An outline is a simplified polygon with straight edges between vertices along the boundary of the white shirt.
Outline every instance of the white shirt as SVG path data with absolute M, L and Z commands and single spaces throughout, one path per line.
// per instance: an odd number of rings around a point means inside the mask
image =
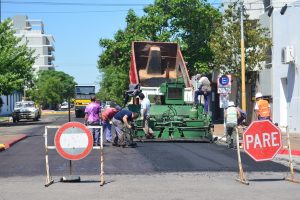
M 142 101 L 141 104 L 141 115 L 144 116 L 149 116 L 150 114 L 150 109 L 151 105 L 149 99 L 145 97 Z M 144 114 L 144 112 L 145 108 L 146 110 Z

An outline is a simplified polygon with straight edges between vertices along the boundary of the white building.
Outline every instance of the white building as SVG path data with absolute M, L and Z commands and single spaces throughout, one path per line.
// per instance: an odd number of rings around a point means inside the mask
M 22 42 L 27 44 L 28 47 L 35 50 L 34 55 L 37 57 L 33 66 L 35 72 L 42 70 L 53 70 L 54 66 L 53 62 L 55 58 L 53 54 L 54 48 L 53 44 L 54 40 L 53 36 L 45 33 L 44 30 L 44 23 L 40 20 L 29 20 L 27 16 L 21 15 L 12 17 L 14 28 L 16 31 L 16 36 L 22 38 Z

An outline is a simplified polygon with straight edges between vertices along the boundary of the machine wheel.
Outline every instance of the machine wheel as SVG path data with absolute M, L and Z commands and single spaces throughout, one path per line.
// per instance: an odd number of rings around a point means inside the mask
M 18 119 L 14 117 L 13 120 L 14 123 L 18 122 Z

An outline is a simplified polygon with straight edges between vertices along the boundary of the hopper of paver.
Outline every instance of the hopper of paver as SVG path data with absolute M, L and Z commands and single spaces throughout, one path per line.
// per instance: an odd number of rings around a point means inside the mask
M 174 81 L 179 78 L 179 77 L 183 79 L 186 88 L 191 87 L 190 82 L 189 76 L 187 72 L 186 66 L 179 48 L 177 43 L 150 42 L 133 42 L 132 49 L 132 57 L 130 71 L 130 83 L 135 84 L 139 83 L 141 87 L 159 87 L 162 83 Z

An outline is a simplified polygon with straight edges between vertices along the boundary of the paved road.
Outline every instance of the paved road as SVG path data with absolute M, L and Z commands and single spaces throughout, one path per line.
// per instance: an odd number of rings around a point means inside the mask
M 85 159 L 73 162 L 73 173 L 82 176 L 83 183 L 69 184 L 58 183 L 59 178 L 69 172 L 69 162 L 60 157 L 55 150 L 51 150 L 49 156 L 51 173 L 56 183 L 48 188 L 43 188 L 45 177 L 44 141 L 43 134 L 45 125 L 60 125 L 68 121 L 68 115 L 53 115 L 44 117 L 38 122 L 22 123 L 15 127 L 2 127 L 8 131 L 22 131 L 30 137 L 16 144 L 6 151 L 0 152 L 0 199 L 51 199 L 55 198 L 62 199 L 96 199 L 100 198 L 107 199 L 152 199 L 156 198 L 169 199 L 202 199 L 237 199 L 238 196 L 243 195 L 243 199 L 252 199 L 253 192 L 261 192 L 256 195 L 257 199 L 291 199 L 300 194 L 299 185 L 282 181 L 283 177 L 287 175 L 288 167 L 272 162 L 263 162 L 257 163 L 253 161 L 246 155 L 242 154 L 243 166 L 247 176 L 252 180 L 248 187 L 234 181 L 238 171 L 236 156 L 236 151 L 227 149 L 222 145 L 203 143 L 139 143 L 137 148 L 121 148 L 113 147 L 108 144 L 105 145 L 105 173 L 106 185 L 100 189 L 98 179 L 99 169 L 99 151 L 95 150 Z M 53 137 L 55 129 L 48 133 Z M 263 187 L 268 191 L 263 191 Z

